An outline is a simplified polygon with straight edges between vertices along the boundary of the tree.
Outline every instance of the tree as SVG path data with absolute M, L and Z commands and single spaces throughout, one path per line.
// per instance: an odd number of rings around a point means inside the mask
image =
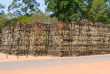
M 89 12 L 92 6 L 94 0 L 77 0 L 75 1 L 79 3 L 79 7 L 78 10 L 80 14 L 80 18 L 79 19 L 80 21 L 85 20 L 89 21 L 90 16 Z
M 106 2 L 107 6 L 107 13 L 108 17 L 106 23 L 106 24 L 110 24 L 110 0 L 103 0 Z
M 0 10 L 0 15 L 5 13 L 2 9 L 6 8 L 5 7 L 4 5 L 0 4 L 0 8 L 1 12 Z
M 50 24 L 57 23 L 57 19 L 55 17 L 51 18 L 50 19 L 50 15 L 47 14 L 49 13 L 38 13 L 38 14 L 31 16 L 29 22 L 33 23 L 31 24 L 38 22 L 36 23 L 41 23 Z
M 1 14 L 3 15 L 0 15 L 0 31 L 1 33 L 2 29 L 5 25 L 4 23 L 8 20 L 7 16 L 5 14 Z
M 23 15 L 27 16 L 35 14 L 41 11 L 39 10 L 41 9 L 37 9 L 39 8 L 37 7 L 41 5 L 35 1 L 37 0 L 13 0 L 13 1 L 9 7 L 8 6 L 8 11 L 14 10 L 15 13 L 19 16 Z
M 106 22 L 107 18 L 108 18 L 107 13 L 107 4 L 102 0 L 94 0 L 92 5 L 92 9 L 91 7 L 89 14 L 90 12 L 90 20 L 94 22 Z
M 10 19 L 4 22 L 4 26 L 11 25 L 16 25 L 18 21 L 18 19 L 17 18 L 13 18 L 11 19 Z
M 46 11 L 48 12 L 52 12 L 51 17 L 57 17 L 59 21 L 64 21 L 68 22 L 69 21 L 70 22 L 74 20 L 77 20 L 78 18 L 79 13 L 78 15 L 78 10 L 79 6 L 78 8 L 78 2 L 77 2 L 73 0 L 45 0 L 45 5 L 47 5 L 47 7 Z
M 54 17 L 55 18 L 50 18 L 50 16 L 46 13 L 40 13 L 30 16 L 20 16 L 13 18 L 9 18 L 10 16 L 9 15 L 5 15 L 8 19 L 5 21 L 4 20 L 3 26 L 4 24 L 3 28 L 4 27 L 8 25 L 16 25 L 18 21 L 22 23 L 25 22 L 29 24 L 40 23 L 50 24 L 57 23 L 57 19 Z M 10 15 L 12 16 L 14 15 Z
M 18 15 L 14 14 L 15 13 L 8 12 L 6 15 L 8 19 L 17 18 Z
M 28 24 L 41 23 L 50 24 L 57 23 L 57 19 L 54 17 L 55 18 L 50 18 L 50 16 L 46 13 L 40 13 L 33 15 L 29 17 L 25 16 L 23 16 L 17 17 L 18 21 L 22 22 L 20 23 L 27 22 Z

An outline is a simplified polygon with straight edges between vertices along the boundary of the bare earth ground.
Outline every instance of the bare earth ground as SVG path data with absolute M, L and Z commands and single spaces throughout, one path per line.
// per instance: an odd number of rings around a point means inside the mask
M 16 71 L 8 72 L 1 72 L 0 74 L 110 74 L 110 61 L 108 62 L 102 62 L 98 63 L 84 64 L 77 65 L 65 66 L 56 67 L 48 68 L 39 68 L 27 70 Z
M 17 59 L 17 56 L 13 55 L 8 55 L 8 60 L 7 58 L 7 54 L 0 53 L 0 62 L 7 62 L 11 61 L 9 62 L 14 61 L 19 61 L 32 60 L 36 60 L 49 59 L 54 59 L 67 58 L 73 58 L 71 57 L 64 57 L 50 56 L 40 56 L 34 57 L 36 56 L 30 56 L 29 54 L 28 58 L 25 56 L 19 56 Z M 104 54 L 102 55 L 90 55 L 93 56 L 103 56 Z M 88 56 L 78 56 L 81 57 L 90 57 Z M 110 55 L 110 54 L 106 54 L 104 55 Z
M 20 56 L 17 58 L 17 56 L 14 55 L 8 55 L 8 59 L 7 59 L 7 54 L 0 53 L 0 62 L 8 62 L 8 61 L 40 60 L 40 59 L 55 59 L 55 58 L 58 58 L 58 57 L 51 57 L 51 56 L 38 56 L 38 57 L 34 57 L 34 56 L 28 56 L 28 58 L 26 58 L 26 56 Z M 60 58 L 60 57 L 59 57 Z
M 71 65 L 59 66 L 48 67 L 42 68 L 43 67 L 39 68 L 34 68 L 30 69 L 32 68 L 28 69 L 18 70 L 8 71 L 4 72 L 0 71 L 0 74 L 110 74 L 110 61 L 108 60 L 109 61 L 104 61 L 93 63 L 78 64 Z M 44 57 L 37 57 L 29 56 L 27 59 L 26 56 L 20 56 L 17 60 L 17 57 L 15 56 L 10 55 L 7 60 L 6 58 L 6 54 L 4 54 L 0 53 L 0 62 L 3 62 L 16 61 L 14 62 L 18 61 L 33 60 L 47 59 L 51 59 L 62 58 L 60 57 L 52 57 L 48 56 Z M 99 57 L 100 60 L 101 57 Z M 100 56 L 102 55 L 98 55 Z M 105 58 L 107 58 L 106 56 Z M 108 56 L 109 58 L 109 55 Z

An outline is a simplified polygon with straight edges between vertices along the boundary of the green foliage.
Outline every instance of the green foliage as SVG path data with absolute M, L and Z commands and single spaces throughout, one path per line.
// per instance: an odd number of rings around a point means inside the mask
M 46 10 L 47 12 L 51 12 L 51 14 L 52 12 L 51 17 L 57 17 L 59 21 L 68 21 L 70 22 L 75 20 L 80 21 L 91 21 L 96 22 L 107 23 L 105 24 L 110 23 L 110 1 L 108 0 L 45 0 L 45 5 L 47 5 L 47 9 Z
M 45 0 L 45 5 L 47 5 L 46 11 L 51 13 L 51 15 L 49 15 L 46 13 L 42 13 L 38 8 L 40 4 L 35 0 L 13 0 L 13 2 L 9 5 L 8 9 L 9 13 L 5 15 L 4 16 L 4 11 L 2 10 L 4 7 L 1 3 L 0 6 L 0 28 L 2 28 L 7 25 L 15 25 L 18 21 L 23 23 L 24 22 L 28 22 L 26 23 L 32 24 L 37 22 L 38 23 L 47 23 L 49 24 L 56 23 L 58 18 L 59 21 L 69 22 L 74 21 L 86 21 L 99 22 L 107 24 L 110 24 L 110 1 L 108 0 Z M 10 11 L 14 11 L 14 13 L 10 13 L 12 12 Z M 2 13 L 3 15 L 1 15 Z
M 13 1 L 9 7 L 8 6 L 8 11 L 15 10 L 14 13 L 15 13 L 19 16 L 23 15 L 27 16 L 35 14 L 41 11 L 39 10 L 41 9 L 37 9 L 39 8 L 37 7 L 41 5 L 35 1 L 37 0 L 13 0 Z
M 79 18 L 80 16 L 79 21 L 84 20 L 89 20 L 90 17 L 88 16 L 90 16 L 89 13 L 90 10 L 92 6 L 92 4 L 94 0 L 76 0 L 77 3 L 78 1 L 79 6 L 78 10 L 80 14 Z
M 90 20 L 96 22 L 105 22 L 107 19 L 108 18 L 107 13 L 107 6 L 105 2 L 101 0 L 94 0 L 93 4 L 92 5 L 92 9 L 91 7 L 89 14 L 90 12 Z
M 0 15 L 5 13 L 2 9 L 6 8 L 5 7 L 4 5 L 0 4 Z
M 12 18 L 14 19 L 10 19 L 6 21 L 5 20 L 4 26 L 11 25 L 16 25 L 18 21 L 18 19 L 16 18 Z
M 50 16 L 46 13 L 40 13 L 27 17 L 29 16 L 18 16 L 17 18 L 13 18 L 9 19 L 9 18 L 11 14 L 11 16 L 14 16 L 10 13 L 9 12 L 10 15 L 0 15 L 0 32 L 2 29 L 3 28 L 8 25 L 15 25 L 18 23 L 16 22 L 21 22 L 21 23 L 25 22 L 29 24 L 40 23 L 52 24 L 57 22 L 57 19 L 55 18 L 50 18 Z
M 51 18 L 50 17 L 47 13 L 38 13 L 38 14 L 31 16 L 28 22 L 28 23 L 32 23 L 31 24 L 38 22 L 36 23 L 41 23 L 52 24 L 57 22 L 57 19 L 55 17 Z
M 0 31 L 1 33 L 2 29 L 5 25 L 3 24 L 9 19 L 5 16 L 7 15 L 2 14 L 1 16 L 0 14 Z
M 7 18 L 11 19 L 17 17 L 17 15 L 13 13 L 9 12 L 6 14 Z
M 78 20 L 76 21 L 80 20 L 78 21 L 85 20 L 89 20 L 90 16 L 89 12 L 92 6 L 92 4 L 94 0 L 45 0 L 45 5 L 46 3 L 47 7 L 46 11 L 51 12 L 52 12 L 52 15 L 50 16 L 54 16 L 58 18 L 58 20 L 63 21 L 69 21 Z
M 79 14 L 78 15 L 78 11 L 79 5 L 78 7 L 78 2 L 76 2 L 73 0 L 45 0 L 45 5 L 46 3 L 47 7 L 46 11 L 51 12 L 52 12 L 51 17 L 57 17 L 59 21 L 72 21 L 77 19 Z

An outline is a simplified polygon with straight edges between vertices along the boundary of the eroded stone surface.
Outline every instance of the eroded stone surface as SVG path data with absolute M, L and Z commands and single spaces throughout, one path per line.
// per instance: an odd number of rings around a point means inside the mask
M 14 26 L 10 26 L 10 25 L 5 27 L 2 31 L 1 44 L 1 50 L 4 52 L 12 52 L 17 53 L 15 52 L 22 54 L 26 54 L 28 53 L 38 55 L 53 55 L 64 56 L 81 55 L 95 54 L 110 53 L 110 26 L 108 25 L 104 25 L 100 23 L 82 22 L 63 23 L 55 24 L 44 24 L 38 23 L 31 25 L 29 25 L 25 23 L 21 24 L 20 21 L 18 24 Z

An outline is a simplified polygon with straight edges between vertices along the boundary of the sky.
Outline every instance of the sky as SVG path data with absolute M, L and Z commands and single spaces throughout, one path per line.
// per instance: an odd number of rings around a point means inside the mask
M 0 0 L 0 4 L 5 5 L 5 7 L 4 11 L 7 13 L 8 13 L 7 9 L 10 4 L 11 4 L 13 0 Z M 41 11 L 45 12 L 45 9 L 46 7 L 44 3 L 44 0 L 36 0 L 39 4 L 40 2 L 40 7 L 38 8 L 42 10 Z

